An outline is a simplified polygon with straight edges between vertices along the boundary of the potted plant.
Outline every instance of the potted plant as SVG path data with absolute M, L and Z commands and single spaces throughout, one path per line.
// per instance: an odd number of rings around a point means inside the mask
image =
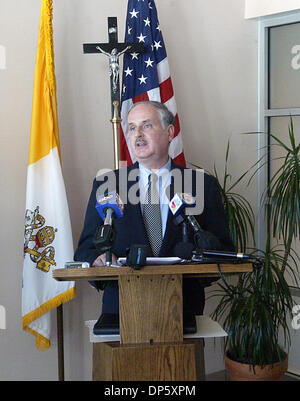
M 284 347 L 288 347 L 290 343 L 289 324 L 288 318 L 291 314 L 293 302 L 289 287 L 285 279 L 281 268 L 284 261 L 284 249 L 282 254 L 279 249 L 271 249 L 267 240 L 266 249 L 254 265 L 253 272 L 241 274 L 236 284 L 220 283 L 215 293 L 222 296 L 212 316 L 217 320 L 223 320 L 223 326 L 228 335 L 225 341 L 225 364 L 230 376 L 231 380 L 280 380 L 287 369 L 287 355 L 279 343 L 279 331 L 282 330 L 284 337 Z M 285 268 L 293 268 L 288 261 Z
M 284 274 L 289 272 L 297 284 L 297 256 L 293 251 L 291 246 L 294 238 L 299 235 L 300 227 L 300 144 L 296 144 L 292 119 L 289 128 L 289 144 L 287 145 L 274 135 L 270 134 L 276 146 L 280 146 L 286 155 L 281 158 L 283 162 L 274 174 L 265 191 L 263 199 L 267 206 L 269 232 L 264 250 L 252 249 L 258 256 L 253 272 L 240 275 L 236 283 L 229 285 L 225 279 L 218 283 L 219 287 L 214 294 L 220 296 L 220 300 L 213 314 L 213 319 L 222 320 L 223 325 L 228 334 L 225 341 L 226 356 L 225 363 L 227 369 L 238 369 L 234 372 L 229 373 L 232 380 L 280 380 L 287 368 L 288 358 L 284 350 L 290 346 L 289 320 L 292 315 L 293 300 Z M 230 192 L 233 186 L 227 184 L 231 177 L 228 173 L 227 167 L 229 147 L 227 147 L 224 179 L 222 184 L 219 180 L 224 204 L 229 220 L 235 226 L 229 225 L 237 248 L 244 250 L 246 246 L 245 241 L 237 240 L 235 233 L 247 233 L 248 229 L 253 233 L 253 213 L 249 202 L 246 209 L 227 201 L 231 199 Z M 270 243 L 271 233 L 284 241 L 282 246 L 271 247 Z M 284 346 L 279 345 L 279 333 L 281 329 L 283 334 Z M 232 219 L 231 215 L 238 215 L 242 213 L 244 218 Z M 246 173 L 233 183 L 238 183 L 245 177 Z M 262 167 L 257 164 L 255 169 L 255 173 Z M 215 170 L 215 175 L 218 180 L 218 176 Z
M 292 251 L 292 243 L 295 238 L 300 236 L 300 143 L 296 144 L 296 140 L 294 130 L 292 117 L 290 120 L 290 124 L 288 129 L 289 133 L 289 142 L 287 145 L 274 135 L 270 134 L 275 146 L 279 147 L 283 150 L 284 156 L 277 158 L 282 161 L 281 165 L 274 174 L 265 192 L 265 203 L 268 204 L 268 214 L 270 221 L 270 227 L 274 237 L 277 235 L 280 239 L 282 237 L 285 251 L 284 258 L 281 269 L 284 272 L 287 266 L 287 263 Z

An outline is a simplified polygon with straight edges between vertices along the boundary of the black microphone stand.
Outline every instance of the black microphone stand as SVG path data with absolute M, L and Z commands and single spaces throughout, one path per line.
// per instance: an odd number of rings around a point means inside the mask
M 190 260 L 192 257 L 192 253 L 195 248 L 195 244 L 190 242 L 189 240 L 188 229 L 188 224 L 187 222 L 182 215 L 179 215 L 174 218 L 174 224 L 178 226 L 181 225 L 182 229 L 182 242 L 178 242 L 174 248 L 175 257 L 176 256 L 180 257 L 182 259 Z
M 105 252 L 106 254 L 106 265 L 109 266 L 112 264 L 112 247 L 114 243 L 115 237 L 115 231 L 112 225 L 110 225 L 104 224 L 97 229 L 95 233 L 94 239 L 94 243 L 95 247 L 99 252 L 101 254 Z

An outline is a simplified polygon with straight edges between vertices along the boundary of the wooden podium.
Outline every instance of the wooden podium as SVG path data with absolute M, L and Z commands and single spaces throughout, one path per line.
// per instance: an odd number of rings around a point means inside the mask
M 59 281 L 88 280 L 119 280 L 120 320 L 120 342 L 93 343 L 93 380 L 132 381 L 189 381 L 200 380 L 204 374 L 203 343 L 201 339 L 183 339 L 182 292 L 182 277 L 210 277 L 218 275 L 218 268 L 216 264 L 176 265 L 147 266 L 138 271 L 128 267 L 101 267 L 58 269 L 53 270 L 53 277 Z M 219 266 L 223 274 L 232 274 L 252 271 L 252 264 L 223 264 Z

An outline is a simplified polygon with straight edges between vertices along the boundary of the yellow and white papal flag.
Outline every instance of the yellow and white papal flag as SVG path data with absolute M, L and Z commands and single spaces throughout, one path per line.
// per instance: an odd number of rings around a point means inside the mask
M 69 212 L 61 166 L 56 93 L 56 81 L 55 77 L 52 20 L 53 13 L 52 0 L 42 0 L 34 81 L 33 100 L 27 182 L 25 223 L 23 280 L 22 291 L 22 328 L 36 337 L 36 345 L 38 349 L 44 350 L 50 347 L 50 310 L 75 297 L 75 282 L 58 282 L 52 278 L 52 268 L 63 268 L 65 262 L 73 260 L 73 244 Z

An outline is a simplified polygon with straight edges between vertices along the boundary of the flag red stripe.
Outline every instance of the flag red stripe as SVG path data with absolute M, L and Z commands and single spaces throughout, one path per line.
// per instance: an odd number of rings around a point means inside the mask
M 144 93 L 140 95 L 133 98 L 133 103 L 136 103 L 142 101 L 148 101 L 149 99 L 148 94 L 149 93 L 145 92 Z
M 130 154 L 126 141 L 125 136 L 121 125 L 120 128 L 120 155 L 121 161 L 127 161 L 127 164 L 130 165 L 132 164 L 132 160 Z
M 178 114 L 176 114 L 175 119 L 175 131 L 174 136 L 177 136 L 179 134 L 180 130 L 180 124 Z
M 169 78 L 160 84 L 161 102 L 164 103 L 166 102 L 174 96 L 174 93 L 171 78 L 170 76 Z
M 187 165 L 186 164 L 184 154 L 183 152 L 181 153 L 176 157 L 172 160 L 177 164 L 183 166 Z

